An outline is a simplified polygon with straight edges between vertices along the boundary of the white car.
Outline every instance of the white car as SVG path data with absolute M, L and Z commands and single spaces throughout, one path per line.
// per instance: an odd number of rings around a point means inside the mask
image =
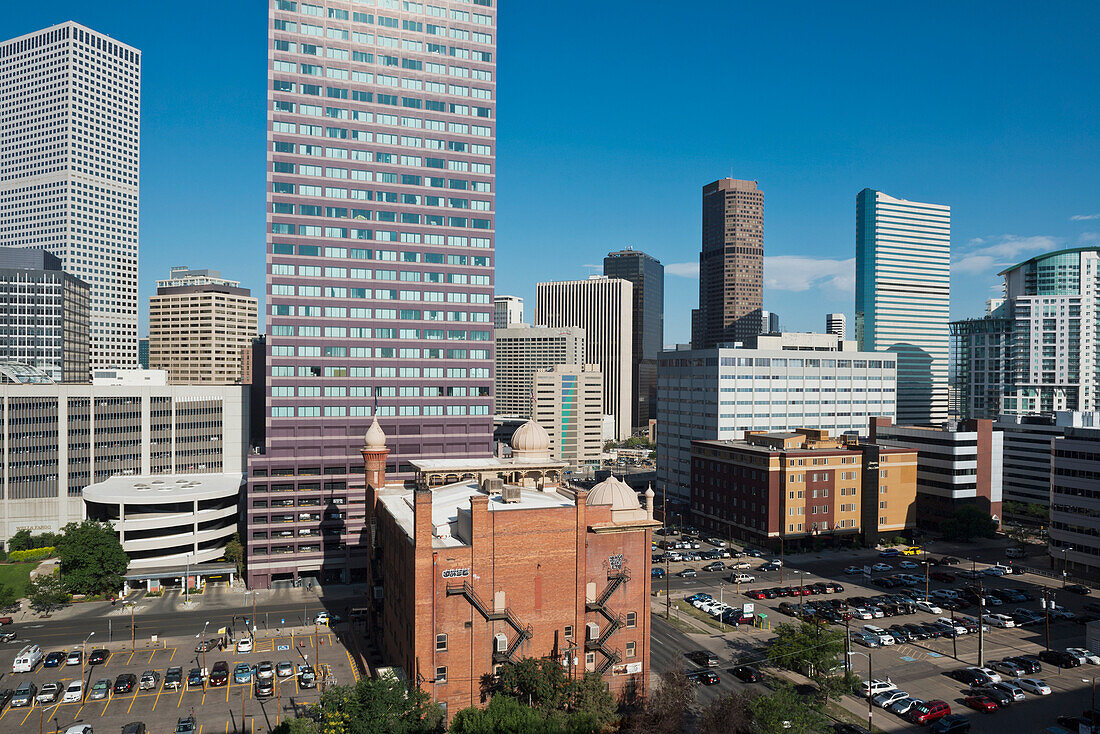
M 905 699 L 901 699 L 890 706 L 888 710 L 897 715 L 902 716 L 906 715 L 913 706 L 925 702 L 921 699 L 909 697 Z
M 863 620 L 869 620 L 874 618 L 873 613 L 869 609 L 862 607 L 855 607 L 852 611 L 853 615 L 857 618 Z
M 919 610 L 934 614 L 942 614 L 944 610 L 930 601 L 922 599 L 919 599 L 914 602 L 914 607 Z
M 1042 680 L 1033 678 L 1016 678 L 1011 682 L 1024 690 L 1037 695 L 1050 695 L 1052 691 L 1051 687 Z
M 983 570 L 982 573 L 988 576 L 1002 576 L 1006 574 L 1001 568 L 997 567 L 990 567 Z
M 892 566 L 888 564 L 884 563 L 877 563 L 872 566 L 872 570 L 878 572 L 883 572 L 892 570 Z
M 898 689 L 894 689 L 873 696 L 872 700 L 874 704 L 882 708 L 887 708 L 903 698 L 909 698 L 909 693 Z
M 236 645 L 236 651 L 238 654 L 251 652 L 253 648 L 253 640 L 249 637 L 244 637 L 239 640 Z
M 916 569 L 920 567 L 917 563 L 908 560 L 904 560 L 899 563 L 899 567 L 905 569 Z
M 990 682 L 999 683 L 1002 681 L 1002 677 L 995 671 L 989 668 L 981 667 L 969 667 L 965 670 L 976 672 L 980 672 L 989 678 Z
M 873 606 L 868 608 L 872 615 L 874 619 L 884 618 L 885 614 L 883 610 L 877 606 Z
M 1015 624 L 1011 617 L 998 613 L 990 613 L 982 616 L 982 621 L 986 622 L 995 627 L 1002 628 L 1011 628 L 1015 627 Z
M 750 563 L 743 561 L 738 561 L 727 564 L 727 569 L 736 570 L 746 569 L 750 568 Z
M 884 692 L 895 690 L 897 687 L 887 678 L 886 680 L 878 679 L 863 682 L 860 687 L 860 696 L 865 697 L 869 696 L 873 697 Z
M 1082 664 L 1087 663 L 1096 665 L 1100 665 L 1100 657 L 1086 648 L 1073 648 L 1066 648 L 1066 652 L 1077 657 Z
M 939 589 L 931 591 L 931 596 L 945 600 L 958 598 L 958 592 L 952 589 Z
M 966 626 L 962 625 L 959 621 L 952 621 L 952 619 L 947 617 L 939 617 L 936 621 L 949 627 L 954 629 L 956 635 L 962 635 L 967 634 L 968 631 Z
M 93 734 L 93 729 L 90 725 L 84 724 L 77 724 L 71 726 L 66 730 L 65 734 Z
M 78 679 L 70 683 L 65 690 L 62 699 L 62 703 L 67 703 L 82 702 L 84 690 L 83 681 Z
M 738 573 L 730 575 L 730 583 L 752 583 L 756 581 L 756 577 L 754 575 L 742 573 Z

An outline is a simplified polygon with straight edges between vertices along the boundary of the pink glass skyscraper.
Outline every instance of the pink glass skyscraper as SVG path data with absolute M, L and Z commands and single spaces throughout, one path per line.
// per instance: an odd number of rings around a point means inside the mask
M 493 0 L 318 0 L 312 3 L 269 0 L 267 202 L 267 388 L 266 443 L 250 461 L 247 536 L 249 579 L 254 587 L 304 575 L 327 583 L 365 581 L 364 494 L 361 449 L 366 429 L 375 415 L 389 437 L 391 475 L 407 474 L 409 458 L 486 456 L 492 436 L 496 7 Z

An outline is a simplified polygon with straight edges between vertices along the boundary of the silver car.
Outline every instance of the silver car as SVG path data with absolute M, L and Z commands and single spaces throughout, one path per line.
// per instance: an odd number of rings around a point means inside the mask
M 893 713 L 899 716 L 905 716 L 913 706 L 919 704 L 924 703 L 924 701 L 918 698 L 906 698 L 895 702 L 889 706 L 888 710 Z

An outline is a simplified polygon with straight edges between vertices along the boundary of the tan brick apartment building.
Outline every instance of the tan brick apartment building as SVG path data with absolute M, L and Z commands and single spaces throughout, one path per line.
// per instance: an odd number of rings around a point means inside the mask
M 386 483 L 386 437 L 376 421 L 369 430 L 363 452 L 366 468 L 370 595 L 368 626 L 386 665 L 401 668 L 409 680 L 445 706 L 448 716 L 467 706 L 482 705 L 481 678 L 505 664 L 528 656 L 559 659 L 574 677 L 593 671 L 603 676 L 614 694 L 649 688 L 650 546 L 654 527 L 652 491 L 646 493 L 646 507 L 626 484 L 613 477 L 587 492 L 562 486 L 560 479 L 564 463 L 550 459 L 548 434 L 534 422 L 525 423 L 513 436 L 513 458 L 416 460 L 413 486 Z
M 917 456 L 914 450 L 830 438 L 826 430 L 802 429 L 787 433 L 749 433 L 743 441 L 692 441 L 691 509 L 696 525 L 713 534 L 769 545 L 807 545 L 818 540 L 858 539 L 873 544 L 881 537 L 905 534 L 916 526 L 915 509 Z

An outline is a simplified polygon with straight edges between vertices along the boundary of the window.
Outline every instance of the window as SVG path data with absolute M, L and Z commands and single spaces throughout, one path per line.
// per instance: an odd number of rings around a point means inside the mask
M 447 634 L 436 634 L 436 651 L 439 652 L 447 651 L 448 647 L 448 638 Z
M 637 612 L 628 612 L 626 615 L 626 628 L 632 628 L 636 627 L 637 617 Z
M 447 666 L 441 666 L 436 668 L 436 683 L 447 683 Z
M 564 635 L 565 639 L 573 639 L 573 625 L 567 625 L 564 629 Z
M 635 657 L 636 653 L 636 642 L 631 642 L 626 643 L 626 658 L 631 658 Z
M 586 665 L 595 665 L 595 652 L 587 652 L 585 658 Z

